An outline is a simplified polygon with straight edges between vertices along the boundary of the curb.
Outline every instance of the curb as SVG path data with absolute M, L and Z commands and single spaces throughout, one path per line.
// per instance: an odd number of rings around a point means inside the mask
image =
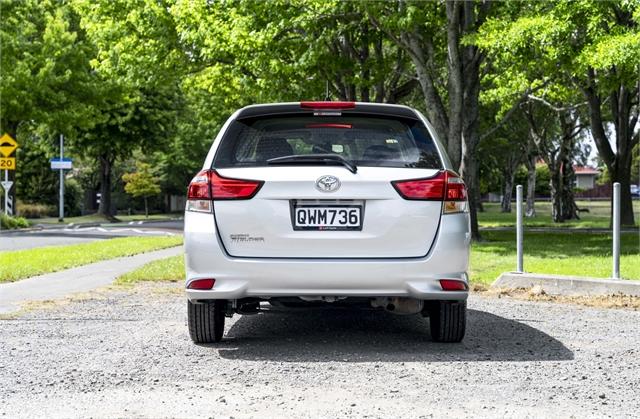
M 102 222 L 89 222 L 85 223 L 70 223 L 65 225 L 65 228 L 70 228 L 77 229 L 91 227 L 97 227 L 101 226 Z
M 609 228 L 574 228 L 570 227 L 566 228 L 552 227 L 529 227 L 525 226 L 528 232 L 563 233 L 587 233 L 591 234 L 596 233 L 607 233 L 611 234 L 612 230 Z M 480 231 L 516 231 L 516 226 L 505 226 L 503 227 L 479 227 Z M 639 233 L 640 228 L 636 227 L 621 227 L 621 233 Z
M 640 297 L 640 281 L 609 279 L 605 279 L 571 276 L 534 274 L 526 273 L 509 272 L 501 274 L 499 278 L 490 286 L 493 288 L 510 289 L 540 287 L 548 294 L 553 295 L 580 296 L 590 296 L 619 294 Z
M 21 233 L 25 232 L 40 231 L 44 228 L 37 226 L 34 227 L 23 228 L 15 229 L 4 229 L 0 230 L 0 234 L 4 234 Z

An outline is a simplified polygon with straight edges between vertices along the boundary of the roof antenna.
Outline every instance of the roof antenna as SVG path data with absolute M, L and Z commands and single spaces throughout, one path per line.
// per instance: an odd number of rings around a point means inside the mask
M 327 78 L 326 82 L 325 95 L 325 101 L 331 101 L 329 89 L 329 82 Z

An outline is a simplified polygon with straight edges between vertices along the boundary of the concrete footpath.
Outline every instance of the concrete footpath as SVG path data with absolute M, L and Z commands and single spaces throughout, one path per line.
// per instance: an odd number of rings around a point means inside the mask
M 136 269 L 149 262 L 178 255 L 183 253 L 183 247 L 179 246 L 141 254 L 102 261 L 70 269 L 37 276 L 14 282 L 0 284 L 0 314 L 14 311 L 19 309 L 21 304 L 32 301 L 41 301 L 59 299 L 74 293 L 83 292 L 109 285 L 114 282 L 116 278 L 128 272 Z

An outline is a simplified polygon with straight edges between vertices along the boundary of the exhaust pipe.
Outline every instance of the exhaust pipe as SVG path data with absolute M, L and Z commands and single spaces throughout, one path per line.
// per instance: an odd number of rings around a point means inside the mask
M 401 315 L 412 314 L 416 314 L 421 312 L 424 304 L 422 300 L 412 298 L 400 297 L 379 297 L 371 300 L 371 306 L 375 308 L 383 308 L 388 312 Z

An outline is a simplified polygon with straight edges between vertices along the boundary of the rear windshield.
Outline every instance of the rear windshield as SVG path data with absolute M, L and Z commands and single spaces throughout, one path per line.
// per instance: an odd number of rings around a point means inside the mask
M 441 169 L 442 164 L 435 145 L 423 123 L 418 120 L 371 116 L 336 116 L 273 116 L 254 118 L 234 121 L 228 129 L 216 154 L 213 165 L 217 168 L 266 166 L 269 159 L 293 155 L 326 154 L 337 154 L 353 162 L 359 166 L 375 166 L 405 168 L 426 168 Z

